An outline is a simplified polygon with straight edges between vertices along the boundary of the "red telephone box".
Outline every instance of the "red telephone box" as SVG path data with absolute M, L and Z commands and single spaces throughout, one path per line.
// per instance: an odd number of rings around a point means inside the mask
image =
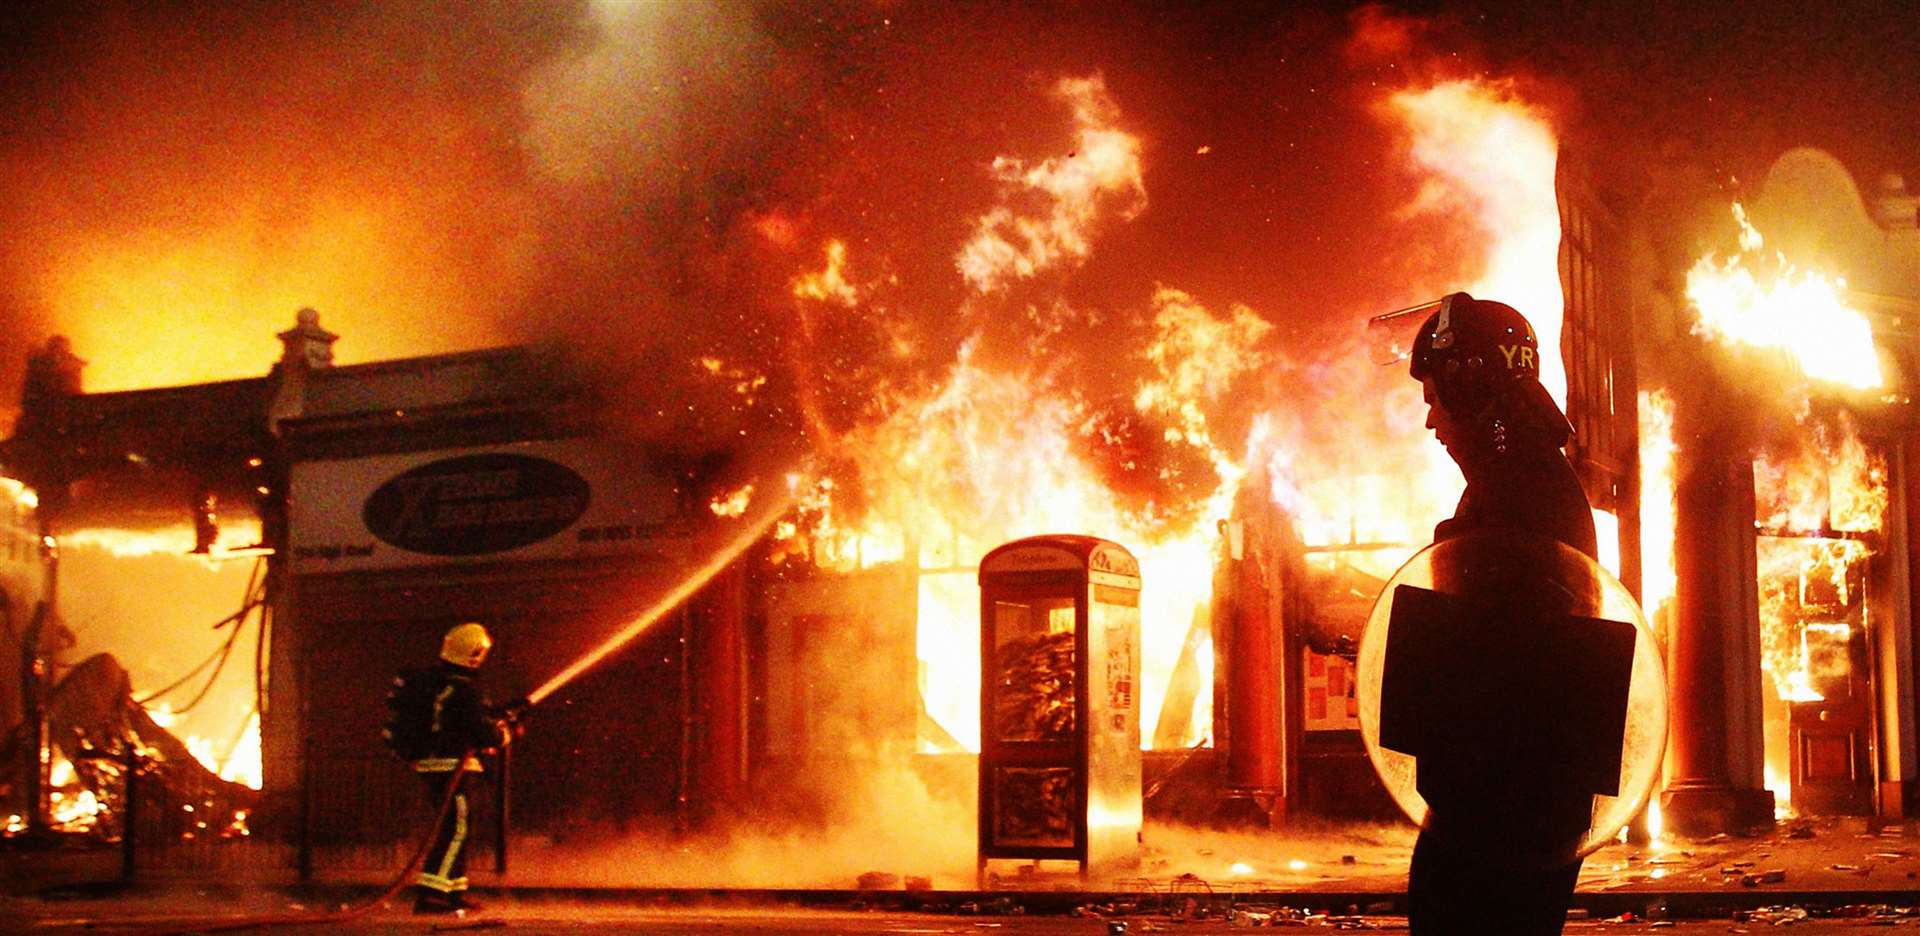
M 1140 579 L 1137 561 L 1123 546 L 1087 535 L 1048 535 L 1008 542 L 985 555 L 980 566 L 982 639 L 981 754 L 979 761 L 979 871 L 984 883 L 992 859 L 1078 860 L 1083 875 L 1126 865 L 1137 858 L 1142 819 L 1142 767 L 1139 705 Z

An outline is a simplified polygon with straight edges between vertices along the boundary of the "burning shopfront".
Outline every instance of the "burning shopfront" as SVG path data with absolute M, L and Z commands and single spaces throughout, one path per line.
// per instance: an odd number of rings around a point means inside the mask
M 1676 721 L 1668 768 L 1668 805 L 1680 829 L 1718 829 L 1764 819 L 1777 810 L 1899 818 L 1913 811 L 1914 738 L 1908 501 L 1913 314 L 1920 287 L 1912 198 L 1895 177 L 1866 199 L 1838 161 L 1816 150 L 1794 150 L 1779 158 L 1749 205 L 1704 196 L 1696 180 L 1655 191 L 1645 210 L 1644 270 L 1637 284 L 1645 363 L 1641 440 L 1647 516 L 1672 517 L 1671 541 L 1649 525 L 1645 602 L 1650 613 L 1666 613 Z
M 418 810 L 416 785 L 378 743 L 386 683 L 401 668 L 432 659 L 438 633 L 463 620 L 485 620 L 509 651 L 490 670 L 496 693 L 523 696 L 631 617 L 649 591 L 670 589 L 728 540 L 743 542 L 704 491 L 723 469 L 652 453 L 591 431 L 592 403 L 560 354 L 518 348 L 333 368 L 329 334 L 304 310 L 267 378 L 148 391 L 35 397 L 10 447 L 39 491 L 56 492 L 42 511 L 52 540 L 85 549 L 105 542 L 124 551 L 66 571 L 67 612 L 97 629 L 101 594 L 147 598 L 154 550 L 170 549 L 190 564 L 254 566 L 242 610 L 220 623 L 230 635 L 209 676 L 206 663 L 163 689 L 110 663 L 78 667 L 61 682 L 62 692 L 102 665 L 117 675 L 73 736 L 42 747 L 57 764 L 96 750 L 110 762 L 81 776 L 114 830 L 124 809 L 115 763 L 128 752 L 172 770 L 228 770 L 239 832 L 288 847 L 301 868 L 383 862 Z M 514 828 L 556 834 L 605 822 L 673 822 L 707 809 L 741 788 L 745 759 L 745 589 L 740 573 L 708 568 L 700 596 L 675 606 L 671 620 L 544 702 L 555 716 L 517 749 L 522 767 Z M 247 733 L 227 746 L 191 753 L 152 722 L 177 713 L 161 697 L 181 685 L 202 687 L 184 707 L 231 705 Z M 118 614 L 134 624 L 116 651 L 136 667 L 194 590 L 230 584 L 165 568 L 175 594 Z M 243 631 L 253 652 L 245 700 L 210 695 Z
M 833 412 L 831 396 L 870 371 L 832 345 L 836 335 L 889 313 L 889 276 L 834 239 L 783 285 L 794 328 L 795 405 L 819 460 L 773 468 L 625 440 L 600 389 L 565 351 L 514 347 L 337 366 L 316 316 L 301 317 L 267 378 L 157 390 L 62 396 L 49 433 L 21 430 L 13 450 L 43 456 L 33 478 L 56 531 L 184 529 L 179 551 L 263 559 L 256 635 L 260 828 L 315 870 L 389 861 L 419 806 L 411 779 L 377 746 L 386 679 L 425 658 L 450 623 L 486 620 L 501 642 L 487 677 L 495 697 L 539 696 L 529 733 L 506 772 L 513 832 L 548 842 L 591 842 L 745 815 L 861 826 L 910 796 L 941 804 L 897 824 L 965 843 L 973 818 L 983 682 L 1011 678 L 981 664 L 980 561 L 1000 544 L 1045 533 L 1100 535 L 1139 559 L 1137 714 L 1148 819 L 1283 825 L 1298 815 L 1383 816 L 1390 808 L 1361 749 L 1351 653 L 1378 587 L 1450 510 L 1460 479 L 1420 426 L 1417 397 L 1398 368 L 1375 368 L 1350 341 L 1325 360 L 1287 356 L 1273 322 L 1244 305 L 1218 310 L 1171 284 L 1154 287 L 1134 330 L 1035 302 L 1031 355 L 1011 365 L 987 340 L 969 341 L 929 380 L 889 374 L 853 394 L 880 399 L 855 420 Z M 1870 382 L 1757 349 L 1750 316 L 1764 312 L 1768 284 L 1808 285 L 1768 252 L 1744 267 L 1708 256 L 1729 203 L 1702 204 L 1713 187 L 1685 178 L 1631 203 L 1597 195 L 1561 152 L 1550 122 L 1506 87 L 1467 80 L 1394 93 L 1381 105 L 1431 213 L 1472 213 L 1459 267 L 1425 279 L 1520 306 L 1559 355 L 1542 372 L 1579 430 L 1573 455 L 1600 523 L 1605 563 L 1639 592 L 1667 642 L 1675 717 L 1660 812 L 1679 831 L 1736 829 L 1775 810 L 1905 816 L 1914 775 L 1907 325 L 1916 309 L 1912 199 L 1890 187 L 1870 210 L 1816 156 L 1790 153 L 1744 220 L 1797 265 L 1847 278 L 1832 294 L 1870 329 L 1846 359 L 1886 365 Z M 1006 201 L 977 216 L 952 265 L 966 302 L 984 304 L 1048 270 L 1084 262 L 1096 230 L 1144 210 L 1139 142 L 1099 80 L 1076 77 L 1050 89 L 1072 120 L 1072 140 L 1052 157 L 994 162 Z M 1078 327 L 1103 342 L 1101 394 L 1069 382 L 1074 355 L 1049 340 Z M 713 354 L 693 362 L 700 377 L 748 398 L 767 380 L 759 365 Z M 1069 655 L 1035 652 L 1016 678 L 1057 688 L 1078 675 Z M 1788 350 L 1812 348 L 1841 329 L 1822 318 Z M 908 353 L 919 334 L 904 325 L 874 357 Z M 702 883 L 764 882 L 723 863 Z M 1786 322 L 1812 308 L 1795 292 Z M 756 230 L 788 238 L 771 216 Z

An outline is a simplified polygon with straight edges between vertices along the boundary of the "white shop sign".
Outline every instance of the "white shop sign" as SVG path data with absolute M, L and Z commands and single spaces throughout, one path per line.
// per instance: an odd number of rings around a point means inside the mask
M 306 573 L 399 568 L 441 563 L 560 558 L 655 551 L 688 533 L 670 478 L 633 453 L 590 439 L 563 440 L 303 462 L 294 466 L 291 477 L 289 532 L 295 572 Z

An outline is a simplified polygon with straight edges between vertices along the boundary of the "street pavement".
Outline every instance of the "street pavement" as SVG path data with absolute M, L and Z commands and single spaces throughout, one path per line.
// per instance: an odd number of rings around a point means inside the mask
M 1413 830 L 1339 828 L 1311 834 L 1200 831 L 1149 836 L 1140 876 L 1078 885 L 1077 878 L 1028 875 L 1013 867 L 995 889 L 977 890 L 972 874 L 909 866 L 816 863 L 805 878 L 746 890 L 681 879 L 666 850 L 612 856 L 608 867 L 653 866 L 652 877 L 568 879 L 564 864 L 528 850 L 519 852 L 512 874 L 475 873 L 487 912 L 465 920 L 413 917 L 404 901 L 390 901 L 350 920 L 313 924 L 312 916 L 359 906 L 379 892 L 391 872 L 342 875 L 303 886 L 274 873 L 144 877 L 136 887 L 115 886 L 115 854 L 83 855 L 95 864 L 61 868 L 58 853 L 0 852 L 0 933 L 152 933 L 222 931 L 241 923 L 279 921 L 250 931 L 374 934 L 448 932 L 710 934 L 1090 934 L 1173 933 L 1207 934 L 1283 925 L 1291 929 L 1405 931 L 1404 886 Z M 1870 828 L 1858 820 L 1785 821 L 1761 835 L 1612 845 L 1586 860 L 1567 933 L 1759 933 L 1786 924 L 1803 933 L 1861 933 L 1920 927 L 1920 838 L 1911 825 Z M 893 871 L 877 891 L 856 887 L 857 870 Z M 905 875 L 931 871 L 933 891 L 903 891 Z
M 470 919 L 416 918 L 397 908 L 380 910 L 350 922 L 308 926 L 276 925 L 240 930 L 245 932 L 365 934 L 496 933 L 530 936 L 568 933 L 645 934 L 649 936 L 703 936 L 707 934 L 743 934 L 747 936 L 814 936 L 820 934 L 927 936 L 1093 936 L 1152 934 L 1195 936 L 1245 933 L 1250 928 L 1267 928 L 1255 917 L 1193 919 L 1135 916 L 1100 918 L 1001 916 L 992 917 L 783 909 L 622 909 L 603 906 L 554 904 L 491 909 Z M 1572 920 L 1565 929 L 1566 934 L 1607 936 L 1756 933 L 1777 931 L 1776 917 L 1745 920 L 1622 921 Z M 236 921 L 237 917 L 212 915 L 195 918 L 155 916 L 109 921 L 86 917 L 54 917 L 28 922 L 19 933 L 185 933 Z M 1792 919 L 1793 932 L 1801 934 L 1874 934 L 1920 929 L 1920 920 L 1907 918 L 1874 920 Z M 1327 921 L 1309 919 L 1282 928 L 1294 932 L 1406 932 L 1404 917 L 1368 916 Z

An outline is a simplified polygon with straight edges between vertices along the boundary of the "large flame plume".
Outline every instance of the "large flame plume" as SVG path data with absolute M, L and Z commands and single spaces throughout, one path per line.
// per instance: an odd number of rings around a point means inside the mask
M 1252 308 L 1212 309 L 1176 286 L 1160 285 L 1149 298 L 1147 327 L 1136 350 L 1109 349 L 1109 359 L 1138 375 L 1120 407 L 1089 399 L 1059 368 L 996 365 L 971 341 L 931 389 L 899 398 L 886 418 L 836 439 L 858 469 L 851 487 L 828 478 L 801 496 L 803 521 L 781 531 L 815 562 L 841 568 L 900 561 L 921 570 L 917 637 L 927 715 L 961 748 L 978 749 L 978 600 L 971 564 L 1004 539 L 1044 532 L 1091 532 L 1124 541 L 1141 558 L 1143 578 L 1143 723 L 1185 725 L 1182 746 L 1207 737 L 1210 681 L 1202 671 L 1192 713 L 1160 713 L 1181 650 L 1209 603 L 1216 522 L 1226 517 L 1250 459 L 1262 460 L 1276 500 L 1296 517 L 1309 543 L 1379 546 L 1402 558 L 1423 543 L 1460 488 L 1458 473 L 1426 436 L 1421 403 L 1403 374 L 1381 372 L 1348 346 L 1316 364 L 1273 357 L 1270 322 Z M 1467 211 L 1485 254 L 1462 281 L 1452 269 L 1434 271 L 1435 283 L 1455 283 L 1526 308 L 1558 368 L 1558 217 L 1551 192 L 1556 151 L 1551 125 L 1504 84 L 1457 82 L 1394 94 L 1380 111 L 1407 134 L 1410 169 L 1426 181 L 1407 218 Z M 1138 141 L 1121 129 L 1125 117 L 1097 79 L 1068 79 L 1053 88 L 1075 119 L 1068 153 L 1027 162 L 1002 156 L 991 165 L 1007 202 L 979 216 L 956 264 L 971 291 L 986 293 L 1085 261 L 1101 228 L 1137 215 L 1145 203 Z M 823 268 L 796 277 L 790 286 L 803 323 L 867 301 L 845 241 L 834 240 Z M 1274 366 L 1311 382 L 1252 420 L 1233 421 L 1236 387 Z M 1160 482 L 1138 497 L 1124 479 L 1138 472 Z M 1198 669 L 1211 670 L 1211 646 L 1202 638 L 1192 649 Z M 1371 410 L 1362 402 L 1385 391 L 1385 407 Z

